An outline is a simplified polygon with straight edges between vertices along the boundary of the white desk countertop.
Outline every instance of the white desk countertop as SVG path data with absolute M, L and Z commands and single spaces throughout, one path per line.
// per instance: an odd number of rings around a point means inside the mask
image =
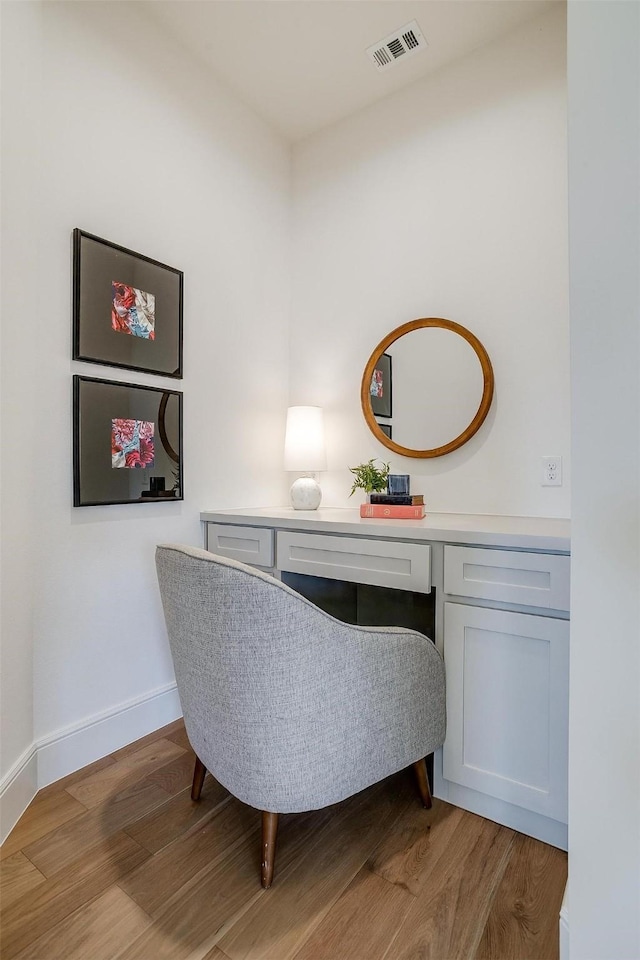
M 227 523 L 292 530 L 299 530 L 405 540 L 434 541 L 568 553 L 570 549 L 570 520 L 554 518 L 456 514 L 452 513 L 430 513 L 422 520 L 401 520 L 360 518 L 359 508 L 322 507 L 314 511 L 296 511 L 289 507 L 244 508 L 202 511 L 200 517 L 203 522 Z

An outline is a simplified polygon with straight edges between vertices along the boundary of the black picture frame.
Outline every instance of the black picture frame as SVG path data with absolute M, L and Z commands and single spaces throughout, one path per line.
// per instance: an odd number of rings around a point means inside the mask
M 177 502 L 184 499 L 183 457 L 183 395 L 181 391 L 74 375 L 73 382 L 73 507 L 131 503 Z
M 378 425 L 384 434 L 390 439 L 392 439 L 392 424 L 380 422 L 378 420 Z
M 370 387 L 370 399 L 372 412 L 375 417 L 392 417 L 392 358 L 390 354 L 383 353 L 375 365 L 372 375 Z
M 183 272 L 146 256 L 76 228 L 73 232 L 73 359 L 160 375 L 180 379 L 183 375 Z

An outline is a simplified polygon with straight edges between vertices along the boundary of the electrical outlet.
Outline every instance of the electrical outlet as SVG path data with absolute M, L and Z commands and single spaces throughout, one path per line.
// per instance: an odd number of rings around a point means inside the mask
M 562 457 L 542 457 L 542 476 L 541 485 L 546 486 L 562 486 Z

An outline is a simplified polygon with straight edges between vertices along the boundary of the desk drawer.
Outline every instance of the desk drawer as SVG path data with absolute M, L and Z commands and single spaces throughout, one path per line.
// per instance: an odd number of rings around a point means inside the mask
M 263 528 L 211 523 L 207 523 L 207 550 L 218 555 L 253 565 L 272 568 L 274 557 L 273 538 L 274 534 L 273 530 Z
M 570 560 L 568 556 L 484 549 L 474 547 L 452 546 L 446 545 L 445 549 L 444 570 L 444 592 L 448 594 L 563 611 L 569 611 L 569 584 Z
M 346 537 L 279 531 L 277 535 L 277 568 L 283 571 L 333 579 L 424 593 L 431 592 L 430 545 Z

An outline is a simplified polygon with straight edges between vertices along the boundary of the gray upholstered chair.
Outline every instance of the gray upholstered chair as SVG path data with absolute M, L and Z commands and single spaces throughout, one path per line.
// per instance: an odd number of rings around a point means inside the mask
M 159 545 L 156 552 L 157 573 L 187 735 L 197 756 L 191 797 L 198 801 L 207 770 L 238 799 L 262 811 L 262 886 L 269 887 L 273 877 L 278 814 L 318 809 L 345 799 L 405 767 L 413 765 L 424 806 L 432 806 L 424 758 L 443 743 L 445 731 L 444 664 L 434 645 L 422 634 L 403 628 L 373 628 L 348 625 L 330 616 L 278 580 L 249 566 L 201 550 L 178 545 Z

